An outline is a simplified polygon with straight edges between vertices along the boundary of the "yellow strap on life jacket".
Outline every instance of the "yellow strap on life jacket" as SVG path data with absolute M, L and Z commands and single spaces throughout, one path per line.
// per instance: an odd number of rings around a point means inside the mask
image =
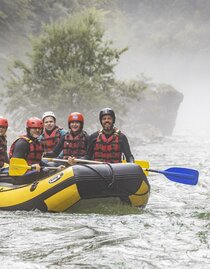
M 25 139 L 28 143 L 32 143 L 33 141 L 27 137 L 25 136 L 20 136 L 17 140 L 20 138 L 21 138 Z

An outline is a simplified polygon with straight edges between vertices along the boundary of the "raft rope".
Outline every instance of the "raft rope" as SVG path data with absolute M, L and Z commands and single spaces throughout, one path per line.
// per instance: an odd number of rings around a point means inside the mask
M 107 178 L 102 175 L 101 174 L 101 173 L 92 167 L 91 167 L 87 164 L 79 164 L 86 167 L 93 171 L 101 177 L 108 185 L 107 187 L 109 188 L 115 183 L 116 179 L 113 168 L 112 167 L 110 163 L 106 163 L 106 165 L 108 165 L 111 171 L 112 179 L 111 177 L 111 182 L 109 183 L 107 179 Z M 150 185 L 148 191 L 145 193 L 141 194 L 137 194 L 133 193 L 130 191 L 130 192 L 127 190 L 121 187 L 121 189 L 118 185 L 118 190 L 124 192 L 126 196 L 132 195 L 137 196 L 143 196 L 149 192 L 150 192 Z
M 115 178 L 116 180 L 115 176 L 114 171 L 111 165 L 112 164 L 106 163 L 107 167 L 108 165 L 111 171 L 111 176 L 112 176 L 111 180 L 110 177 L 107 181 L 107 178 L 103 176 L 100 172 L 86 164 L 82 164 L 82 166 L 84 166 L 95 172 L 97 174 L 108 184 L 107 187 L 110 188 L 115 182 Z M 110 179 L 111 181 L 109 184 Z

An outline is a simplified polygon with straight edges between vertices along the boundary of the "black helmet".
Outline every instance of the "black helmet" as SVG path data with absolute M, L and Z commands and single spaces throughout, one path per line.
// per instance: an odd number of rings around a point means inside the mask
M 113 119 L 113 125 L 115 122 L 115 112 L 110 108 L 105 108 L 101 110 L 99 114 L 99 119 L 101 123 L 102 121 L 102 117 L 105 115 L 111 115 Z

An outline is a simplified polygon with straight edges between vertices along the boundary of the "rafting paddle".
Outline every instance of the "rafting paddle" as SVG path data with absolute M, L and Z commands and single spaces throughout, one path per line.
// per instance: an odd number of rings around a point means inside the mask
M 142 161 L 136 160 L 135 163 L 136 163 L 142 167 L 145 172 L 152 172 L 162 174 L 167 178 L 172 181 L 183 184 L 192 185 L 196 185 L 198 181 L 199 173 L 197 170 L 193 169 L 178 167 L 172 167 L 165 170 L 159 170 L 149 169 L 149 162 L 147 161 Z
M 29 166 L 26 161 L 25 159 L 17 158 L 12 158 L 10 159 L 9 170 L 9 175 L 12 176 L 19 176 L 24 175 L 27 171 L 28 170 L 33 170 L 33 166 Z M 56 170 L 61 169 L 58 167 L 46 167 L 49 169 Z M 45 168 L 43 167 L 42 167 L 40 168 Z
M 104 164 L 104 162 L 96 161 L 81 159 L 74 159 L 75 162 L 83 163 L 92 164 Z M 41 159 L 55 162 L 61 162 L 68 163 L 68 160 L 66 159 L 49 158 L 47 158 L 45 157 Z
M 105 162 L 95 161 L 91 160 L 79 159 L 74 159 L 75 161 L 79 163 L 94 164 L 106 164 Z M 141 160 L 137 160 L 134 162 L 143 168 L 149 168 L 149 162 L 147 161 Z M 49 158 L 45 158 L 45 157 L 41 159 L 50 161 L 59 162 L 63 162 L 68 163 L 68 160 L 66 159 Z M 123 160 L 123 164 L 124 163 L 127 161 Z
M 175 167 L 169 168 L 165 170 L 159 170 L 149 169 L 149 162 L 144 160 L 135 160 L 135 163 L 139 165 L 144 171 L 148 176 L 148 172 L 152 172 L 162 174 L 166 176 L 169 180 L 179 183 L 190 185 L 196 185 L 198 181 L 199 172 L 196 170 L 187 168 Z M 91 164 L 105 164 L 105 163 L 97 161 L 80 159 L 75 159 L 76 162 Z M 56 162 L 63 162 L 68 163 L 68 160 L 63 159 L 49 158 L 43 158 L 43 159 Z M 123 160 L 124 164 L 127 161 Z
M 196 185 L 198 181 L 199 173 L 197 170 L 193 169 L 177 167 L 172 167 L 167 169 L 162 171 L 163 170 L 146 169 L 145 170 L 149 172 L 153 172 L 162 174 L 166 176 L 169 180 L 179 183 L 190 185 Z

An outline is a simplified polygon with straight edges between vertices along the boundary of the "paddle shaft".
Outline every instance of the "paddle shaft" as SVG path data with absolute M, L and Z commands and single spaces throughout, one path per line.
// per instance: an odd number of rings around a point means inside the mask
M 34 171 L 32 170 L 37 170 L 33 168 L 35 167 L 27 166 L 17 166 L 21 168 L 26 168 L 26 169 L 31 170 Z M 44 168 L 46 168 L 50 170 L 57 170 L 60 168 L 58 167 L 43 167 L 42 165 L 41 169 Z M 0 179 L 6 176 L 9 176 L 9 173 L 0 173 Z
M 49 167 L 43 166 L 41 166 L 41 169 L 45 168 L 51 170 L 57 170 L 61 168 L 58 167 L 51 167 L 47 166 Z
M 32 164 L 32 166 L 24 165 L 13 165 L 13 167 L 17 167 L 18 169 L 18 167 L 23 168 L 25 168 L 29 170 L 36 170 L 36 166 L 35 168 Z M 56 170 L 60 168 L 58 167 L 54 167 L 48 166 L 50 167 L 44 166 L 40 166 L 41 169 L 46 168 L 50 170 Z
M 146 171 L 151 172 L 159 173 L 161 174 L 170 176 L 170 175 L 178 177 L 182 177 L 184 176 L 186 178 L 193 178 L 193 175 L 180 173 L 166 171 L 162 171 L 151 169 L 145 169 Z
M 78 159 L 73 159 L 77 162 L 83 163 L 94 164 L 104 164 L 103 162 L 90 160 Z M 63 162 L 68 163 L 68 160 L 64 159 L 50 158 L 45 158 L 45 157 L 41 159 L 50 161 L 59 162 Z

